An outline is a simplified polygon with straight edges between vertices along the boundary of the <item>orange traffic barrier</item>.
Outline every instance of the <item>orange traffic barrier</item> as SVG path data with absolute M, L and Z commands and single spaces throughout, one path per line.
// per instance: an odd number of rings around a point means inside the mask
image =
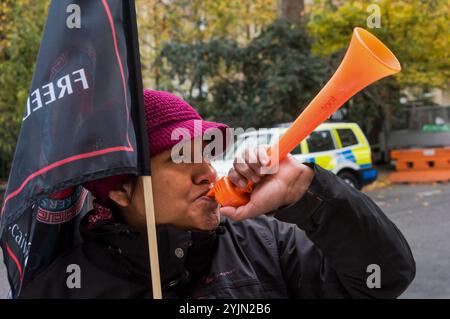
M 271 147 L 271 163 L 282 161 L 287 155 L 291 151 L 318 126 L 355 94 L 372 83 L 382 78 L 396 73 L 401 70 L 400 63 L 392 52 L 377 38 L 369 32 L 361 28 L 355 28 L 349 47 L 340 65 L 332 77 L 294 122 L 281 138 L 278 143 Z M 218 181 L 207 195 L 215 198 L 217 202 L 223 206 L 240 206 L 246 204 L 249 200 L 249 194 L 254 187 L 250 181 L 247 187 L 243 189 L 236 187 L 229 181 L 227 176 Z
M 450 148 L 444 148 L 418 149 L 396 150 L 391 151 L 391 157 L 395 162 L 396 172 L 389 174 L 389 181 L 396 183 L 419 183 L 442 182 L 450 181 Z

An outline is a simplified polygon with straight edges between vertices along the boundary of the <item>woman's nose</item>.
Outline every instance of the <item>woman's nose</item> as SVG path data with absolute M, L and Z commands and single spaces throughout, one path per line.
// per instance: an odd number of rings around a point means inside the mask
M 210 184 L 215 182 L 217 178 L 217 173 L 213 166 L 209 163 L 204 162 L 199 164 L 195 164 L 193 165 L 198 165 L 198 167 L 194 175 L 194 176 L 193 180 L 194 184 Z

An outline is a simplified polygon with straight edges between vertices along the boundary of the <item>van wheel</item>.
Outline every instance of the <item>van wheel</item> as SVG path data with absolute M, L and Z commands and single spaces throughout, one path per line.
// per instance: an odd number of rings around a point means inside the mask
M 361 187 L 360 183 L 354 174 L 350 172 L 346 171 L 338 173 L 338 176 L 342 179 L 348 184 L 353 187 L 359 190 L 361 189 Z

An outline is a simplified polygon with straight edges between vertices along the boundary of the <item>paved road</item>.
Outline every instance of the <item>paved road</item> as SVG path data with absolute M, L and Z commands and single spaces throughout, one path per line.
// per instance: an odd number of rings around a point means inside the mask
M 367 192 L 394 222 L 406 237 L 412 249 L 417 265 L 417 273 L 414 281 L 400 298 L 450 298 L 450 184 L 437 184 L 435 185 L 394 185 L 376 189 Z M 8 288 L 2 261 L 0 271 L 0 297 L 6 296 Z
M 372 191 L 368 193 L 394 222 L 402 232 L 408 241 L 415 257 L 417 268 L 416 278 L 411 285 L 401 297 L 406 298 L 450 298 L 450 184 L 436 184 L 434 185 L 395 185 Z

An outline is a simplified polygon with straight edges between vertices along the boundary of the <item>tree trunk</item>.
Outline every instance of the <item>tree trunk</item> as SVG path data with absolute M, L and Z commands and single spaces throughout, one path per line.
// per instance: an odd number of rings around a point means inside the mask
M 300 26 L 302 22 L 302 15 L 304 8 L 304 0 L 278 0 L 278 17 L 287 19 L 290 23 Z

